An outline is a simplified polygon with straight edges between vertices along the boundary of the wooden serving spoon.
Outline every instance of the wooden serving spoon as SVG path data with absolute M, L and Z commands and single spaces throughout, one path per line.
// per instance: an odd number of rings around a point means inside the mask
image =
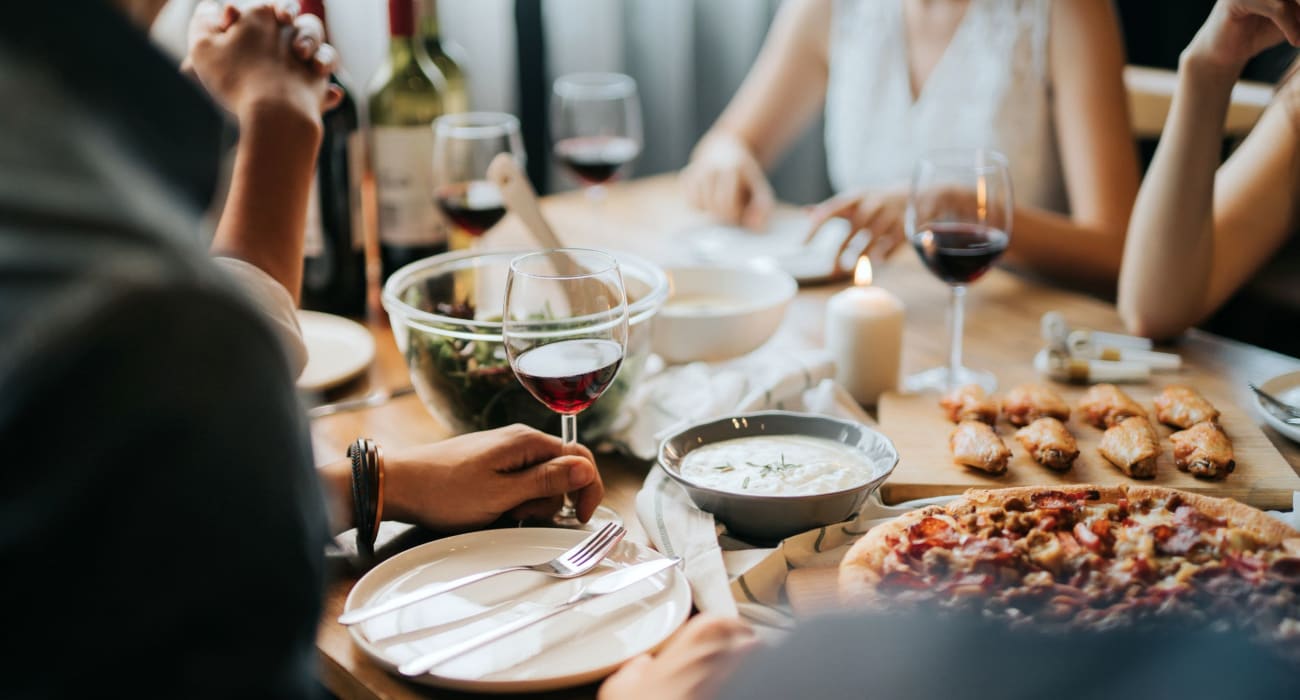
M 538 198 L 527 178 L 514 157 L 508 153 L 500 153 L 491 162 L 487 171 L 487 178 L 498 186 L 507 208 L 518 216 L 541 246 L 548 249 L 559 249 L 565 247 L 545 219 L 541 211 Z

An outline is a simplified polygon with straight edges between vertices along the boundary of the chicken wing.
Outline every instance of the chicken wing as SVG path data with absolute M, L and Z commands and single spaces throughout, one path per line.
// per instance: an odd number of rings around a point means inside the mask
M 1155 476 L 1158 458 L 1161 451 L 1154 428 L 1146 418 L 1141 416 L 1127 418 L 1115 424 L 1106 430 L 1097 448 L 1103 456 L 1127 475 L 1136 478 L 1151 478 Z
M 1070 414 L 1070 407 L 1055 391 L 1041 384 L 1022 384 L 1011 389 L 1002 400 L 1002 412 L 1010 423 L 1017 426 L 1026 426 L 1040 418 L 1049 417 L 1062 421 L 1067 421 Z
M 973 420 L 982 422 L 992 425 L 996 423 L 999 411 L 998 403 L 992 398 L 988 396 L 982 387 L 974 384 L 969 384 L 953 390 L 940 399 L 940 405 L 945 411 L 949 419 L 956 424 L 966 420 Z
M 1183 385 L 1168 385 L 1154 400 L 1157 420 L 1165 424 L 1185 430 L 1203 422 L 1216 422 L 1221 414 L 1213 405 L 1194 389 Z
M 1136 416 L 1145 418 L 1147 414 L 1141 406 L 1115 385 L 1105 383 L 1092 386 L 1080 400 L 1079 408 L 1086 422 L 1100 429 L 1110 428 L 1127 418 Z
M 1175 463 L 1180 470 L 1189 472 L 1194 476 L 1211 479 L 1222 478 L 1235 469 L 1235 462 L 1231 441 L 1218 425 L 1209 421 L 1198 423 L 1188 429 L 1173 433 L 1170 437 Z
M 976 420 L 963 420 L 953 431 L 950 437 L 950 447 L 955 461 L 959 464 L 993 474 L 1001 474 L 1005 472 L 1011 452 L 989 424 Z
M 1062 471 L 1069 470 L 1080 453 L 1076 440 L 1061 421 L 1056 418 L 1048 416 L 1039 418 L 1016 432 L 1016 438 L 1035 461 L 1054 470 Z

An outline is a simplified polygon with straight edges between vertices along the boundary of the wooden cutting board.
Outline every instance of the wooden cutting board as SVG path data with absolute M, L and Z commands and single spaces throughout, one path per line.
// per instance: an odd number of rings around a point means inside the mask
M 1121 388 L 1146 408 L 1154 423 L 1153 399 L 1166 383 L 1184 383 L 1199 389 L 1222 413 L 1221 424 L 1233 443 L 1237 469 L 1221 481 L 1200 480 L 1175 468 L 1168 436 L 1175 430 L 1157 424 L 1163 450 L 1155 479 L 1137 480 L 1127 477 L 1096 451 L 1103 432 L 1080 421 L 1076 406 L 1087 387 L 1049 383 L 1074 408 L 1067 426 L 1078 441 L 1081 453 L 1071 470 L 1060 474 L 1035 463 L 1014 437 L 1015 427 L 1001 419 L 996 429 L 1013 454 L 1006 473 L 994 476 L 953 464 L 947 441 L 953 427 L 939 407 L 937 395 L 882 395 L 879 407 L 880 430 L 895 442 L 901 457 L 898 467 L 880 490 L 887 504 L 924 497 L 961 493 L 970 488 L 995 488 L 1031 485 L 1085 483 L 1108 485 L 1143 483 L 1232 498 L 1262 509 L 1290 509 L 1293 492 L 1300 491 L 1300 477 L 1261 431 L 1254 418 L 1239 407 L 1198 386 L 1196 382 L 1175 377 L 1143 385 L 1126 385 Z

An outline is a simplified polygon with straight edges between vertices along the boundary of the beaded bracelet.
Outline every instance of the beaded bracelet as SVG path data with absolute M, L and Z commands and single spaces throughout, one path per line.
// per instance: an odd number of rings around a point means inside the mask
M 384 474 L 382 450 L 376 442 L 368 438 L 361 438 L 350 445 L 347 454 L 352 464 L 352 479 L 353 509 L 357 548 L 362 558 L 371 559 L 374 555 L 374 548 L 383 514 L 383 496 Z

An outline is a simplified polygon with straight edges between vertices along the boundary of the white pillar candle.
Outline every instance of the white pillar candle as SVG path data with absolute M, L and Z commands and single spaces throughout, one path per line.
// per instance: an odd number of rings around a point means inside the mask
M 898 298 L 886 290 L 871 286 L 871 268 L 869 259 L 864 257 L 859 261 L 855 274 L 855 286 L 834 295 L 828 302 L 825 335 L 827 349 L 836 362 L 836 379 L 860 404 L 874 406 L 883 392 L 896 390 L 899 380 L 904 320 L 904 306 Z

